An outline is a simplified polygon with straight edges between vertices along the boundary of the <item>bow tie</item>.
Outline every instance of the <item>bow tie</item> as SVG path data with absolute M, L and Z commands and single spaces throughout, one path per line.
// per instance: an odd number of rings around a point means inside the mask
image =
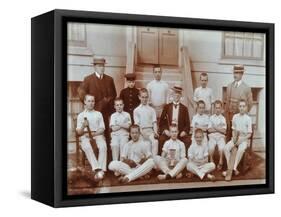
M 178 104 L 174 104 L 174 105 L 175 110 L 178 106 Z

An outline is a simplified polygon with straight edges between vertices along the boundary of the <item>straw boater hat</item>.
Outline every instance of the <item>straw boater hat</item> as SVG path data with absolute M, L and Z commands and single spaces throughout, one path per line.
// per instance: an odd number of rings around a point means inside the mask
M 233 72 L 236 73 L 244 73 L 244 65 L 234 65 L 233 68 Z
M 94 65 L 99 64 L 104 64 L 102 65 L 106 64 L 106 60 L 103 58 L 93 58 L 93 60 L 92 64 Z
M 176 92 L 182 93 L 181 92 L 183 91 L 182 87 L 176 84 L 171 88 L 171 89 Z

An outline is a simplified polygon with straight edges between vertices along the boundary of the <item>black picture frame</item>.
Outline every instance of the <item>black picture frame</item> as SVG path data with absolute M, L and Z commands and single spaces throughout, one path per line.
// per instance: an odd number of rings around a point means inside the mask
M 31 66 L 32 74 L 32 102 L 31 109 L 32 119 L 31 170 L 32 174 L 31 181 L 31 198 L 54 207 L 65 207 L 72 206 L 138 202 L 182 199 L 231 196 L 261 194 L 274 193 L 274 23 L 264 23 L 233 21 L 186 18 L 157 16 L 138 15 L 96 12 L 63 10 L 54 10 L 33 18 L 31 22 L 31 56 L 32 62 Z M 167 27 L 201 29 L 208 30 L 219 30 L 253 32 L 266 33 L 266 150 L 266 184 L 241 186 L 205 188 L 134 192 L 71 196 L 66 195 L 67 176 L 66 167 L 66 148 L 67 134 L 66 130 L 67 98 L 66 88 L 67 74 L 67 54 L 66 23 L 70 21 L 94 23 Z

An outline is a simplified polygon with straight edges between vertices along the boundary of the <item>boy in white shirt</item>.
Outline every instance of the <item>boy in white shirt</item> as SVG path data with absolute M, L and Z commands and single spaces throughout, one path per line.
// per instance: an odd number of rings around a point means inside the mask
M 171 126 L 170 124 L 170 132 L 171 138 L 165 142 L 164 146 L 163 147 L 161 156 L 157 155 L 158 156 L 155 156 L 154 160 L 157 166 L 164 174 L 161 174 L 157 176 L 158 180 L 162 180 L 174 178 L 178 179 L 182 177 L 182 175 L 181 171 L 185 168 L 187 163 L 186 152 L 185 144 L 181 141 L 178 138 L 178 128 L 176 124 L 172 124 Z
M 119 181 L 123 183 L 127 183 L 135 180 L 139 178 L 147 175 L 155 166 L 154 161 L 152 158 L 152 154 L 150 150 L 149 144 L 140 138 L 140 129 L 138 125 L 132 125 L 130 128 L 130 135 L 132 140 L 125 144 L 123 148 L 124 148 L 122 152 L 120 161 L 112 161 L 109 165 L 109 170 L 114 171 L 114 174 L 117 175 L 121 174 Z
M 207 144 L 204 144 L 203 141 L 204 136 L 203 131 L 202 129 L 196 129 L 195 132 L 195 136 L 194 134 L 195 139 L 192 144 L 188 150 L 188 157 L 187 170 L 192 173 L 196 175 L 202 180 L 207 174 L 207 178 L 212 181 L 216 181 L 214 180 L 216 179 L 214 175 L 210 174 L 214 169 L 215 171 L 215 164 L 212 162 L 208 162 L 208 148 Z
M 207 132 L 209 124 L 209 116 L 203 112 L 205 112 L 205 103 L 203 100 L 199 100 L 197 103 L 197 114 L 193 116 L 191 124 L 192 138 L 193 141 L 194 139 L 194 133 L 196 129 L 200 129 L 203 131 L 204 135 L 203 143 L 206 144 L 208 143 L 207 136 Z
M 149 141 L 151 144 L 151 148 L 153 156 L 157 155 L 158 153 L 158 142 L 157 138 L 159 137 L 158 132 L 157 119 L 155 110 L 152 107 L 148 105 L 148 97 L 149 97 L 147 89 L 143 88 L 139 91 L 139 98 L 141 102 L 139 106 L 134 110 L 134 123 L 139 126 L 140 126 L 140 130 L 142 135 L 144 139 Z
M 160 118 L 163 108 L 167 102 L 169 90 L 169 86 L 167 82 L 161 80 L 162 75 L 162 71 L 160 66 L 156 65 L 158 66 L 154 66 L 153 69 L 154 80 L 148 83 L 146 87 L 148 91 L 150 99 L 150 105 L 154 108 L 156 112 L 157 118 Z
M 246 115 L 248 110 L 246 101 L 242 99 L 242 100 L 239 101 L 239 113 L 234 115 L 232 121 L 232 138 L 226 145 L 224 149 L 225 156 L 228 164 L 230 157 L 232 148 L 235 146 L 238 148 L 235 159 L 233 171 L 234 171 L 234 175 L 239 175 L 239 172 L 237 168 L 239 164 L 248 145 L 248 140 L 251 136 L 252 132 L 252 122 L 250 116 Z M 224 171 L 222 176 L 226 176 L 226 171 Z
M 225 145 L 225 137 L 227 126 L 225 117 L 222 114 L 222 103 L 220 100 L 216 100 L 214 104 L 215 112 L 210 118 L 208 129 L 209 135 L 209 141 L 208 146 L 209 144 L 209 149 L 210 161 L 214 163 L 214 161 L 213 157 L 216 145 L 218 146 L 219 154 L 219 162 L 217 166 L 217 170 L 221 170 L 223 165 L 223 152 Z
M 123 100 L 120 98 L 116 98 L 114 101 L 114 105 L 116 112 L 111 115 L 110 122 L 110 127 L 112 131 L 111 134 L 111 142 L 112 156 L 112 160 L 118 160 L 119 158 L 119 154 L 123 149 L 123 145 L 127 143 L 129 138 L 129 134 L 128 130 L 131 125 L 131 119 L 130 114 L 124 111 L 123 112 L 124 105 Z
M 94 96 L 87 94 L 84 98 L 85 110 L 78 115 L 77 120 L 77 129 L 76 127 L 77 134 L 81 136 L 81 149 L 85 152 L 87 159 L 89 162 L 95 175 L 95 180 L 99 180 L 104 178 L 104 173 L 106 172 L 107 152 L 107 147 L 105 139 L 103 134 L 105 129 L 104 121 L 102 114 L 98 111 L 94 110 L 95 100 Z M 99 152 L 98 157 L 98 161 L 91 145 L 87 129 L 88 126 L 91 131 L 91 133 L 96 143 Z
M 212 110 L 212 103 L 214 102 L 213 91 L 211 88 L 207 87 L 208 81 L 208 74 L 204 72 L 200 74 L 200 78 L 201 86 L 195 89 L 194 94 L 194 98 L 193 98 L 196 103 L 200 100 L 203 100 L 205 103 L 206 108 L 205 109 L 206 114 L 211 114 Z

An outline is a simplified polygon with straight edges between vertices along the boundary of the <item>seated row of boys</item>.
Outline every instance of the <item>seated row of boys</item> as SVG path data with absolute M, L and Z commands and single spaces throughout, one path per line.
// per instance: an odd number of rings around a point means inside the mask
M 162 170 L 162 174 L 158 175 L 159 180 L 182 177 L 182 172 L 185 168 L 202 179 L 206 176 L 209 180 L 215 180 L 215 177 L 211 173 L 216 167 L 213 161 L 213 153 L 217 144 L 220 154 L 220 159 L 216 169 L 221 170 L 223 161 L 223 153 L 228 163 L 230 152 L 234 145 L 238 146 L 238 150 L 235 161 L 234 168 L 234 174 L 239 175 L 237 167 L 247 146 L 247 141 L 251 134 L 251 119 L 246 113 L 247 109 L 247 105 L 245 101 L 241 100 L 239 104 L 240 113 L 233 116 L 232 129 L 235 136 L 239 131 L 239 139 L 234 143 L 233 139 L 226 144 L 225 143 L 226 120 L 222 114 L 222 105 L 221 101 L 215 101 L 215 113 L 211 117 L 205 113 L 205 102 L 200 99 L 197 103 L 197 113 L 192 119 L 191 127 L 192 135 L 192 143 L 188 142 L 189 126 L 182 126 L 181 121 L 189 122 L 188 112 L 186 107 L 180 103 L 181 93 L 181 88 L 173 87 L 173 102 L 165 106 L 160 117 L 160 132 L 158 129 L 156 113 L 154 109 L 148 105 L 149 94 L 147 89 L 143 88 L 139 92 L 140 105 L 133 112 L 133 121 L 131 115 L 123 110 L 124 106 L 123 100 L 119 98 L 115 99 L 115 106 L 116 112 L 110 117 L 111 139 L 112 161 L 108 166 L 109 170 L 112 170 L 116 176 L 120 176 L 119 180 L 124 183 L 132 181 L 143 176 L 148 178 L 148 173 L 154 168 Z M 103 135 L 105 128 L 102 114 L 94 109 L 95 101 L 94 97 L 90 95 L 86 95 L 84 100 L 85 110 L 78 115 L 77 124 L 77 132 L 81 137 L 81 146 L 91 166 L 97 180 L 102 179 L 107 169 L 107 146 Z M 87 125 L 91 130 L 99 151 L 97 159 L 90 143 L 88 135 L 85 133 Z M 160 143 L 161 156 L 158 155 L 158 145 L 159 141 L 164 143 L 163 148 Z M 168 108 L 170 106 L 174 106 L 171 114 Z M 179 117 L 179 113 L 186 115 L 184 116 Z M 207 131 L 209 134 L 209 142 L 207 138 Z M 186 159 L 186 146 L 188 149 Z M 226 175 L 225 170 L 221 175 Z M 172 116 L 172 120 L 168 119 Z

